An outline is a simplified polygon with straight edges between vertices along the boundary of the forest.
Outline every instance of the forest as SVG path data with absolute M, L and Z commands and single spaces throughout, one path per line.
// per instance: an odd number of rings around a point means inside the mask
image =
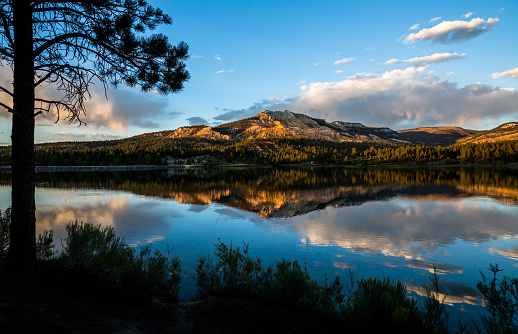
M 217 165 L 240 164 L 274 165 L 289 164 L 346 165 L 411 164 L 419 165 L 440 163 L 445 164 L 503 163 L 518 162 L 518 141 L 507 141 L 461 144 L 447 146 L 401 145 L 372 142 L 345 142 L 341 143 L 313 140 L 305 138 L 273 138 L 236 141 L 201 140 L 197 138 L 168 138 L 148 136 L 140 136 L 121 140 L 92 142 L 67 142 L 40 144 L 35 146 L 36 166 L 108 166 L 131 165 Z M 11 166 L 11 146 L 0 147 L 0 162 L 2 166 Z

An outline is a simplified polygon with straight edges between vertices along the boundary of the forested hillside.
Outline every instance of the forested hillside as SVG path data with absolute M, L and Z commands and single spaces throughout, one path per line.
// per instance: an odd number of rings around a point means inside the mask
M 383 164 L 391 163 L 396 164 L 406 163 L 425 164 L 437 162 L 449 164 L 461 163 L 518 162 L 518 140 L 509 141 L 460 144 L 447 146 L 401 145 L 376 142 L 349 142 L 341 143 L 300 138 L 278 138 L 252 139 L 239 141 L 201 140 L 197 138 L 173 138 L 148 135 L 135 137 L 116 141 L 60 143 L 42 144 L 36 146 L 36 163 L 40 166 L 99 166 L 122 165 L 190 165 L 195 164 L 218 165 L 242 163 L 266 165 L 306 163 L 332 165 Z M 1 147 L 0 158 L 3 166 L 10 166 L 10 147 Z

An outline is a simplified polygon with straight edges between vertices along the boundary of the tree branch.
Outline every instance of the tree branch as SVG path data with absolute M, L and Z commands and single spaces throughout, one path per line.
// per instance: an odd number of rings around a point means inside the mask
M 7 89 L 2 86 L 0 86 L 0 91 L 2 91 L 7 94 L 11 96 L 12 97 L 14 96 L 12 92 L 11 91 Z
M 5 110 L 6 108 L 8 112 L 13 112 L 13 109 L 5 104 L 1 102 L 0 101 L 0 106 L 5 108 Z

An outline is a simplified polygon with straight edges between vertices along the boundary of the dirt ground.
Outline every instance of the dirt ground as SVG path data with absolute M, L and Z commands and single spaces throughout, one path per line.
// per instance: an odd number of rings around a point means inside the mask
M 205 299 L 168 303 L 160 301 L 130 301 L 103 297 L 87 291 L 78 291 L 63 286 L 63 282 L 50 281 L 36 277 L 29 278 L 5 275 L 0 275 L 0 334 L 15 333 L 168 333 L 326 333 L 333 331 L 325 323 L 306 314 L 273 305 L 266 306 L 251 300 L 244 299 L 215 297 Z

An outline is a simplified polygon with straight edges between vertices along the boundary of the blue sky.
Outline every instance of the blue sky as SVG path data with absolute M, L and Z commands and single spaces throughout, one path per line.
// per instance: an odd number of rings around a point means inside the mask
M 198 0 L 182 1 L 150 0 L 150 4 L 161 8 L 173 18 L 173 24 L 157 30 L 168 35 L 172 43 L 183 41 L 189 44 L 191 58 L 186 62 L 191 78 L 180 93 L 163 96 L 122 87 L 108 92 L 108 101 L 98 86 L 92 88 L 92 99 L 87 105 L 86 127 L 61 121 L 55 124 L 52 115 L 37 118 L 36 141 L 97 140 L 127 137 L 146 132 L 175 129 L 181 126 L 200 124 L 215 125 L 252 116 L 263 110 L 287 110 L 333 121 L 360 122 L 368 126 L 387 126 L 395 130 L 426 126 L 456 125 L 473 129 L 489 129 L 510 121 L 518 121 L 518 1 L 300 1 L 246 1 Z M 10 117 L 3 110 L 0 119 L 0 144 L 9 144 Z M 40 93 L 49 93 L 43 88 Z

